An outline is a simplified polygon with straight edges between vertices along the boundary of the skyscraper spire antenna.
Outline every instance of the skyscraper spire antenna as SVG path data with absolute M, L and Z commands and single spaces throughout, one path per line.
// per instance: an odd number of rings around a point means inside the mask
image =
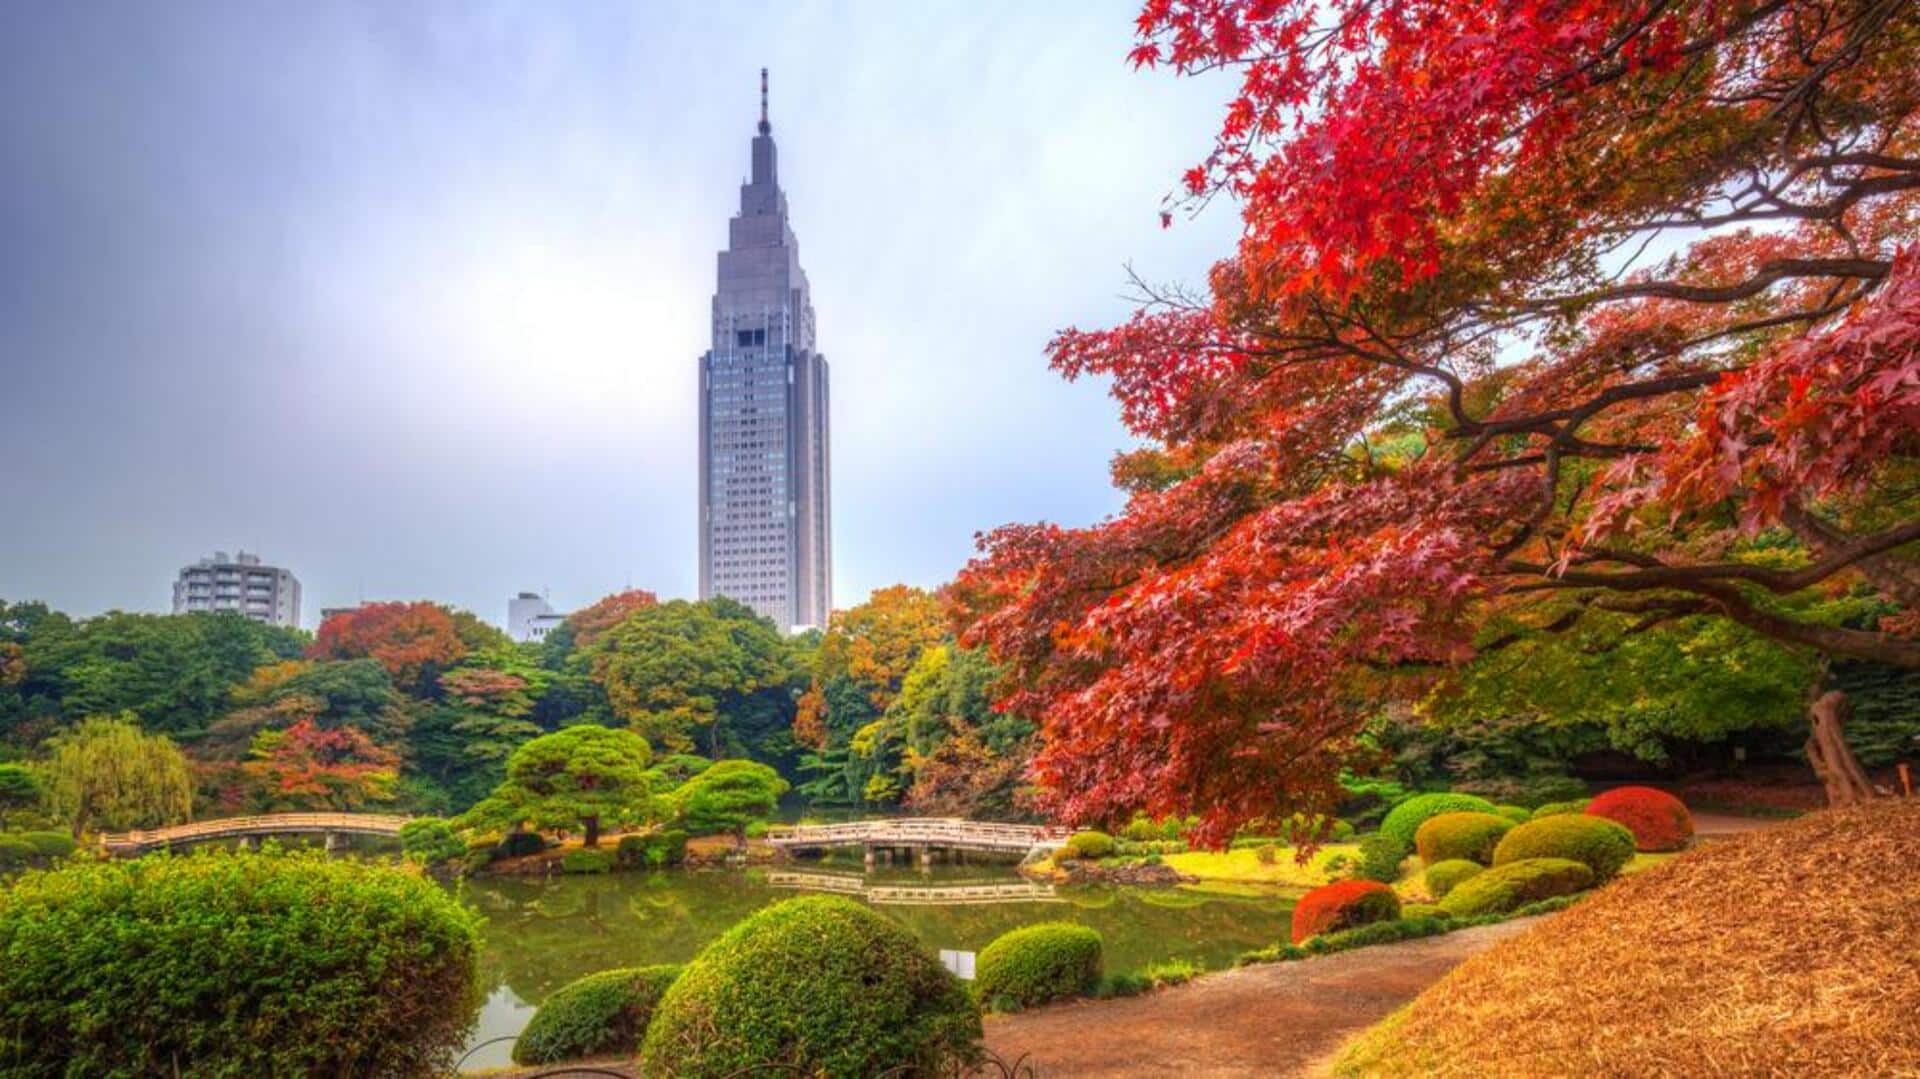
M 768 70 L 763 67 L 760 73 L 760 117 L 758 125 L 759 134 L 765 135 L 770 134 L 771 128 L 768 116 Z

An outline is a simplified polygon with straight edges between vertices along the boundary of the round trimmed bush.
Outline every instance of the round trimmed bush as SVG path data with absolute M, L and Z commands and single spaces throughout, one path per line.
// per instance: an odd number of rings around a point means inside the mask
M 1494 853 L 1493 861 L 1496 866 L 1529 859 L 1558 858 L 1580 862 L 1591 870 L 1596 883 L 1611 879 L 1634 856 L 1634 837 L 1626 828 L 1609 820 L 1579 814 L 1564 814 L 1544 818 L 1514 828 L 1501 840 Z
M 865 1076 L 903 1065 L 931 1073 L 952 1060 L 976 1060 L 982 1033 L 979 1012 L 963 986 L 903 928 L 856 902 L 842 897 L 813 896 L 781 902 L 747 917 L 704 949 L 664 994 L 647 1029 L 641 1054 L 644 1073 L 693 1079 L 741 1074 L 750 1069 L 777 1069 L 805 1075 Z
M 1430 918 L 1435 919 L 1445 919 L 1451 917 L 1443 907 L 1436 904 L 1428 904 L 1412 903 L 1403 905 L 1401 913 L 1401 919 L 1406 920 Z M 1475 870 L 1482 868 L 1476 865 Z M 1469 865 L 1474 863 L 1463 863 Z
M 1400 916 L 1400 902 L 1394 890 L 1383 883 L 1367 880 L 1347 880 L 1324 885 L 1308 892 L 1297 902 L 1292 914 L 1291 939 L 1295 945 L 1311 937 L 1378 921 L 1392 920 Z
M 1523 823 L 1533 818 L 1533 811 L 1524 806 L 1509 804 L 1503 804 L 1495 806 L 1495 812 L 1516 823 Z
M 637 1050 L 657 1003 L 682 969 L 679 965 L 659 965 L 603 971 L 580 978 L 549 994 L 513 1046 L 513 1061 L 522 1064 L 543 1064 L 605 1054 L 630 1053 Z
M 1486 867 L 1474 861 L 1463 859 L 1452 859 L 1430 864 L 1425 871 L 1424 877 L 1429 893 L 1437 899 L 1443 898 L 1464 881 L 1483 872 Z
M 1416 849 L 1423 862 L 1431 865 L 1438 862 L 1462 859 L 1484 864 L 1490 864 L 1494 849 L 1506 833 L 1516 827 L 1515 822 L 1499 814 L 1474 812 L 1447 812 L 1428 818 L 1417 830 L 1415 840 Z
M 273 1075 L 420 1075 L 449 1072 L 480 1000 L 475 975 L 480 944 L 477 917 L 417 871 L 344 859 L 330 860 L 318 851 L 258 854 L 206 849 L 191 856 L 154 856 L 132 861 L 74 861 L 56 870 L 26 874 L 0 895 L 0 1017 L 8 1075 L 176 1075 L 236 1079 Z
M 1438 905 L 1452 917 L 1459 918 L 1508 912 L 1532 902 L 1577 892 L 1594 884 L 1594 872 L 1581 862 L 1557 858 L 1537 858 L 1500 864 L 1458 884 Z
M 1584 813 L 1590 800 L 1585 798 L 1575 800 L 1547 803 L 1540 806 L 1532 812 L 1531 819 L 1538 819 L 1550 816 Z
M 1684 803 L 1672 795 L 1654 788 L 1636 786 L 1612 789 L 1596 796 L 1584 811 L 1589 815 L 1613 821 L 1626 827 L 1634 837 L 1637 849 L 1643 851 L 1672 851 L 1684 848 L 1692 838 L 1694 827 L 1690 813 Z
M 1416 834 L 1420 826 L 1432 817 L 1448 812 L 1475 812 L 1493 814 L 1495 807 L 1492 802 L 1478 796 L 1445 792 L 1417 795 L 1398 804 L 1384 818 L 1380 827 L 1380 834 L 1389 837 L 1406 850 L 1414 849 Z
M 1116 841 L 1105 833 L 1091 830 L 1076 833 L 1069 838 L 1062 849 L 1070 858 L 1079 858 L 1093 860 L 1104 858 L 1114 854 L 1117 846 Z
M 989 1007 L 1002 1000 L 1024 1007 L 1090 992 L 1101 978 L 1103 939 L 1097 931 L 1077 924 L 1056 922 L 1025 926 L 1001 935 L 980 952 L 976 965 L 975 996 Z

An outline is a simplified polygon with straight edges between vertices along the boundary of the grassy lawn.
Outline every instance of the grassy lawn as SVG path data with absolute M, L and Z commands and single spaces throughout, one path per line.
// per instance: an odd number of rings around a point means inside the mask
M 1333 878 L 1324 869 L 1326 861 L 1342 854 L 1350 860 L 1358 856 L 1355 844 L 1328 844 L 1320 848 L 1304 866 L 1297 862 L 1295 848 L 1279 847 L 1271 863 L 1262 863 L 1255 849 L 1215 852 L 1190 852 L 1163 856 L 1164 863 L 1178 872 L 1198 878 L 1204 882 L 1227 882 L 1308 888 L 1326 883 Z

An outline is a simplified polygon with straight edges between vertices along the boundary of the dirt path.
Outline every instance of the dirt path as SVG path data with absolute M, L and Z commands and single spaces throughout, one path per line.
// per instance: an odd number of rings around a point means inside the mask
M 1537 919 L 1523 919 L 1416 941 L 1371 947 L 1300 961 L 1256 966 L 1205 976 L 1189 984 L 1138 997 L 1073 1003 L 987 1019 L 987 1045 L 1006 1062 L 1024 1056 L 1038 1079 L 1138 1076 L 1272 1077 L 1310 1075 L 1347 1036 L 1387 1015 L 1469 956 L 1525 929 Z

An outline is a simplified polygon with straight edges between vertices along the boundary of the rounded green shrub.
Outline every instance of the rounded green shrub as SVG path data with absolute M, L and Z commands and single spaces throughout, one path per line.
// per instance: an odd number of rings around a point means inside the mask
M 1137 814 L 1123 829 L 1122 834 L 1125 839 L 1136 842 L 1169 841 L 1180 840 L 1189 823 L 1185 820 L 1177 817 L 1170 817 L 1160 820 L 1156 820 L 1143 814 Z
M 1458 884 L 1438 905 L 1452 917 L 1459 918 L 1508 912 L 1532 902 L 1574 893 L 1592 885 L 1595 880 L 1592 870 L 1582 862 L 1556 858 L 1536 858 L 1497 865 Z
M 1515 827 L 1502 838 L 1494 853 L 1494 865 L 1539 858 L 1559 858 L 1581 862 L 1592 871 L 1596 883 L 1610 879 L 1635 855 L 1634 835 L 1623 826 L 1605 819 L 1581 814 L 1564 814 L 1547 817 Z
M 1461 859 L 1487 864 L 1491 862 L 1494 849 L 1504 835 L 1516 826 L 1515 822 L 1499 814 L 1476 812 L 1447 812 L 1428 818 L 1417 830 L 1415 840 L 1416 851 L 1424 862 L 1430 865 L 1438 862 Z
M 614 867 L 614 855 L 602 850 L 583 848 L 566 853 L 561 860 L 562 873 L 583 875 L 607 873 Z
M 1394 840 L 1405 850 L 1413 850 L 1418 827 L 1432 817 L 1448 812 L 1473 812 L 1493 814 L 1495 805 L 1486 799 L 1471 795 L 1450 793 L 1432 793 L 1414 796 L 1396 805 L 1382 821 L 1379 833 Z
M 756 1068 L 806 1075 L 865 1076 L 904 1066 L 931 1073 L 955 1061 L 976 1060 L 981 1032 L 979 1012 L 963 986 L 903 928 L 854 901 L 840 897 L 814 896 L 780 902 L 741 921 L 702 951 L 661 998 L 645 1036 L 641 1056 L 643 1074 L 693 1079 L 741 1074 Z
M 1559 815 L 1584 813 L 1590 800 L 1585 798 L 1568 801 L 1550 802 L 1540 806 L 1533 811 L 1531 819 L 1540 819 L 1546 817 Z
M 1068 839 L 1063 849 L 1070 857 L 1094 860 L 1111 856 L 1116 851 L 1116 842 L 1106 833 L 1091 830 L 1076 833 Z
M 1486 867 L 1476 862 L 1463 859 L 1452 859 L 1433 863 L 1426 868 L 1424 877 L 1429 893 L 1437 899 L 1444 897 L 1464 881 L 1483 872 Z
M 1024 1007 L 1087 993 L 1101 980 L 1103 939 L 1094 929 L 1070 923 L 1044 923 L 1015 929 L 995 939 L 977 957 L 974 991 L 977 998 L 989 1006 L 1002 1002 Z
M 402 851 L 408 859 L 424 865 L 433 866 L 461 858 L 468 848 L 445 819 L 434 817 L 425 817 L 408 821 L 400 827 L 399 836 Z
M 1512 804 L 1501 804 L 1495 806 L 1495 812 L 1517 823 L 1523 823 L 1533 818 L 1533 811 L 1524 806 Z
M 576 980 L 549 994 L 513 1046 L 513 1060 L 521 1064 L 544 1064 L 592 1056 L 636 1051 L 660 998 L 683 969 L 675 964 L 602 971 Z
M 24 876 L 0 894 L 0 1056 L 8 1075 L 191 1076 L 230 1079 L 288 1075 L 422 1075 L 450 1070 L 480 1000 L 475 975 L 479 944 L 477 917 L 417 871 L 328 857 L 319 852 L 247 853 L 210 849 L 187 856 L 153 856 L 131 861 L 77 861 Z
M 1450 917 L 1449 913 L 1442 907 L 1437 904 L 1428 904 L 1413 903 L 1403 905 L 1401 912 L 1401 920 L 1428 919 L 1445 919 Z M 1474 866 L 1476 871 L 1482 867 Z

